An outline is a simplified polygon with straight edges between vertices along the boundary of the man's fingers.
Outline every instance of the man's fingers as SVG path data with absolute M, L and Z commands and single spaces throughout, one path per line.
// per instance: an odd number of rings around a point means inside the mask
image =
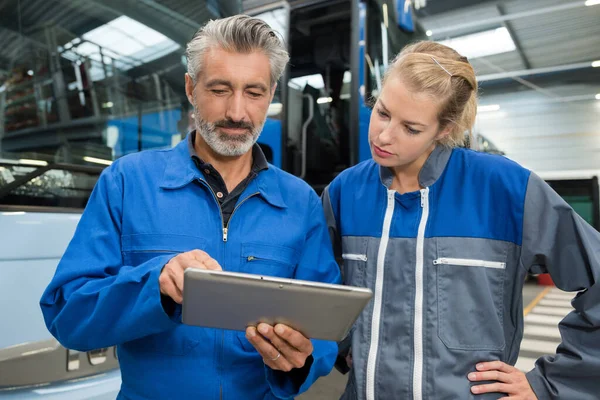
M 274 332 L 281 338 L 283 339 L 300 352 L 308 355 L 312 354 L 313 350 L 313 346 L 311 341 L 299 332 L 285 325 L 281 324 L 277 324 L 274 328 Z
M 246 336 L 249 341 L 256 349 L 263 359 L 265 364 L 275 370 L 290 371 L 293 367 L 279 351 L 279 350 L 272 345 L 269 341 L 262 337 L 262 335 L 258 333 L 255 327 L 248 327 L 246 331 Z
M 513 381 L 511 375 L 506 373 L 495 370 L 491 371 L 479 372 L 473 372 L 468 374 L 468 379 L 471 381 L 497 381 L 505 383 L 512 383 Z
M 192 258 L 198 261 L 203 262 L 206 260 L 212 258 L 207 253 L 201 250 L 197 249 L 196 249 L 184 254 L 189 254 Z
M 215 260 L 211 258 L 210 259 L 203 261 L 204 266 L 209 270 L 221 271 L 222 269 L 218 262 Z
M 263 336 L 257 332 L 256 328 L 252 327 L 247 327 L 246 334 L 247 338 L 253 346 L 254 346 L 261 356 L 267 360 L 275 359 L 279 353 L 278 349 L 277 349 L 267 340 Z
M 182 292 L 176 287 L 175 283 L 171 280 L 169 275 L 167 275 L 161 283 L 161 293 L 173 299 L 176 303 L 181 304 L 183 300 L 182 297 Z
M 294 368 L 300 368 L 304 366 L 308 355 L 301 352 L 276 334 L 271 326 L 267 324 L 259 324 L 258 329 L 259 333 L 268 339 L 271 343 Z

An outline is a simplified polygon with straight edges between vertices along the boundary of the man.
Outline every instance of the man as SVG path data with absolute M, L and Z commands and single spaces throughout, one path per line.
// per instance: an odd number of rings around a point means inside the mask
M 49 330 L 66 347 L 83 351 L 117 345 L 123 381 L 119 399 L 254 399 L 291 398 L 306 390 L 317 378 L 330 372 L 338 350 L 335 342 L 311 341 L 287 326 L 261 324 L 242 333 L 181 325 L 181 309 L 184 269 L 189 267 L 254 273 L 335 283 L 341 279 L 329 242 L 327 228 L 319 198 L 304 182 L 268 164 L 257 142 L 278 80 L 289 58 L 284 46 L 265 22 L 244 15 L 209 22 L 196 34 L 187 47 L 186 95 L 194 108 L 195 132 L 173 149 L 138 153 L 119 159 L 102 173 L 73 238 L 40 304 Z

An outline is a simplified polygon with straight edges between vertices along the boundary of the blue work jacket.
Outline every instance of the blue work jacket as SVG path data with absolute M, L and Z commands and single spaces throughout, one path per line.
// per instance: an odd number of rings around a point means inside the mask
M 178 253 L 201 249 L 217 260 L 224 270 L 334 283 L 340 282 L 339 269 L 335 261 L 320 200 L 314 191 L 303 181 L 271 165 L 252 180 L 242 194 L 228 224 L 224 227 L 218 200 L 191 158 L 188 139 L 171 149 L 147 151 L 126 156 L 116 161 L 101 174 L 73 238 L 41 300 L 41 306 L 48 329 L 67 348 L 83 351 L 116 345 L 122 374 L 121 399 L 253 399 L 292 398 L 307 389 L 317 378 L 330 373 L 337 354 L 337 343 L 313 340 L 314 352 L 306 367 L 291 373 L 277 372 L 264 365 L 261 357 L 241 332 L 188 326 L 181 323 L 181 307 L 177 306 L 173 315 L 166 314 L 161 302 L 159 276 L 164 265 Z

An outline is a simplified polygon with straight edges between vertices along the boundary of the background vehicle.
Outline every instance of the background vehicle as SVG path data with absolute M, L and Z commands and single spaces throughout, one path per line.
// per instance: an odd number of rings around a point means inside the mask
M 289 45 L 291 59 L 271 106 L 268 120 L 259 141 L 272 163 L 304 179 L 319 192 L 342 170 L 370 157 L 367 137 L 371 103 L 381 89 L 381 80 L 389 59 L 408 43 L 425 37 L 424 33 L 412 19 L 412 9 L 403 2 L 379 0 L 328 0 L 316 2 L 281 2 L 245 12 L 263 19 L 276 28 Z
M 65 349 L 50 334 L 45 327 L 39 305 L 40 296 L 53 275 L 59 260 L 72 236 L 101 168 L 58 164 L 43 166 L 6 161 L 0 161 L 0 272 L 0 315 L 2 319 L 0 334 L 0 399 L 11 399 L 114 399 L 120 387 L 120 376 L 114 348 L 103 349 L 82 353 Z

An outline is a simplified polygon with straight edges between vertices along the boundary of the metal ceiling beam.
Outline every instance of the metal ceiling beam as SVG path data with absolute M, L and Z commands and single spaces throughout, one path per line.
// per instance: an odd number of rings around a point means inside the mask
M 161 24 L 157 17 L 166 15 L 157 9 L 149 6 L 143 7 L 136 3 L 128 0 L 67 0 L 69 4 L 73 1 L 80 3 L 87 3 L 104 10 L 113 13 L 116 17 L 124 15 L 133 19 L 164 35 L 175 42 L 184 47 L 198 28 L 201 23 L 195 23 L 187 18 L 180 15 L 171 10 L 168 15 L 177 19 L 182 25 L 173 25 Z M 173 17 L 176 13 L 179 17 Z M 142 0 L 145 2 L 150 0 Z
M 531 65 L 523 50 L 519 39 L 516 35 L 511 23 L 508 21 L 504 21 L 502 25 L 506 28 L 514 43 L 517 51 L 522 61 L 525 68 L 527 69 L 531 69 Z M 502 16 L 506 15 L 504 8 L 501 4 L 497 4 L 496 6 L 499 13 Z
M 168 15 L 170 17 L 177 20 L 181 23 L 193 29 L 198 29 L 199 25 L 199 22 L 194 21 L 171 9 L 160 4 L 153 0 L 137 0 L 140 2 L 154 9 L 162 14 Z
M 587 68 L 592 68 L 592 60 L 587 62 L 584 62 L 548 67 L 503 72 L 478 76 L 476 81 L 482 82 L 521 77 L 523 77 L 532 75 L 545 74 Z
M 432 30 L 432 40 L 438 40 L 443 37 L 452 32 L 496 24 L 500 24 L 506 21 L 512 21 L 518 19 L 530 17 L 549 13 L 563 11 L 586 6 L 583 0 L 572 2 L 553 6 L 544 7 L 526 11 L 503 15 L 496 17 L 486 18 L 471 22 L 464 23 Z

